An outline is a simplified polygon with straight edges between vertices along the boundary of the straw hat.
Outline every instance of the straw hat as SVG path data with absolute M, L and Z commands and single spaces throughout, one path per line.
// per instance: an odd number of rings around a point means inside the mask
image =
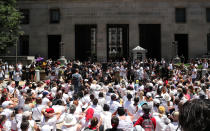
M 72 125 L 76 125 L 77 123 L 76 118 L 71 114 L 67 114 L 64 119 L 64 125 L 69 125 L 67 126 Z

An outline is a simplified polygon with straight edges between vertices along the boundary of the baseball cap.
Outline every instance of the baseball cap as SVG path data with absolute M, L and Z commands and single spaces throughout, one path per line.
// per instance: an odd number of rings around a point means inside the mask
M 94 110 L 91 108 L 89 108 L 86 113 L 86 117 L 85 115 L 86 119 L 87 122 L 88 120 L 93 118 Z
M 52 108 L 47 108 L 45 111 L 45 112 L 50 113 L 54 113 L 54 109 Z

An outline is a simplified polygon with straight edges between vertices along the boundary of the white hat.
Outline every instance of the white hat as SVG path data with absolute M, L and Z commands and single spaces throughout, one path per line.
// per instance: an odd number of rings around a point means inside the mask
M 54 128 L 53 127 L 48 125 L 44 125 L 41 129 L 41 131 L 50 131 Z
M 13 103 L 10 101 L 4 101 L 2 104 L 3 109 L 4 108 L 6 108 L 11 104 Z
M 151 83 L 147 83 L 147 86 L 153 87 L 153 84 Z
M 165 102 L 166 100 L 167 102 L 171 100 L 171 98 L 169 94 L 168 94 L 164 95 Z
M 147 96 L 148 98 L 153 96 L 152 95 L 150 92 L 147 92 L 146 94 L 146 98 Z
M 153 99 L 154 104 L 160 104 L 160 100 L 158 99 Z
M 23 116 L 31 116 L 32 114 L 32 112 L 26 111 L 24 113 L 23 111 Z
M 77 123 L 76 118 L 71 114 L 67 114 L 64 119 L 64 125 L 76 125 Z

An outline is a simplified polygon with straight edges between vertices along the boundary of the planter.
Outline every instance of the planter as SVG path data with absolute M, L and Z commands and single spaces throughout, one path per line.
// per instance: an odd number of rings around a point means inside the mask
M 40 80 L 46 80 L 46 75 L 45 70 L 40 70 Z

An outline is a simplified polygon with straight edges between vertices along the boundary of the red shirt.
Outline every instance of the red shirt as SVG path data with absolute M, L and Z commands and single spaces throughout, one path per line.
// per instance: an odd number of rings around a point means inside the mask
M 137 125 L 141 125 L 144 120 L 143 116 L 142 118 L 141 116 L 136 122 L 134 125 L 134 127 Z M 156 129 L 156 121 L 154 117 L 152 117 L 151 119 L 152 123 L 153 121 L 154 129 Z

